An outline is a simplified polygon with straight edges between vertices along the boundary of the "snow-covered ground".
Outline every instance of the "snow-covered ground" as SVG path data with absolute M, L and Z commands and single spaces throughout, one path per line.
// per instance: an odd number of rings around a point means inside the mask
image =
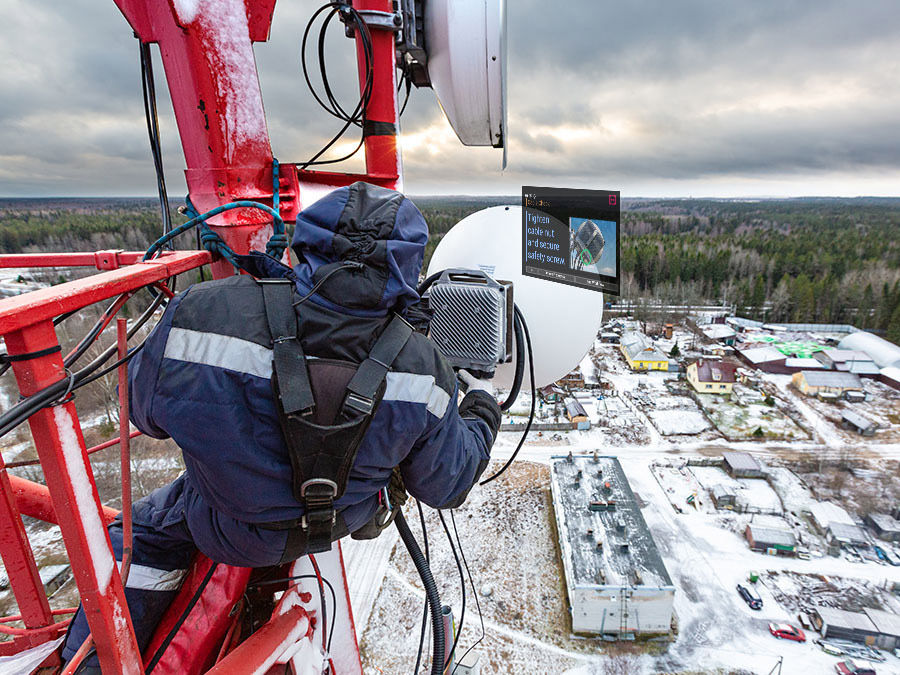
M 648 416 L 659 431 L 663 436 L 680 435 L 695 435 L 711 427 L 700 411 L 690 410 L 669 409 L 671 410 L 652 410 L 648 412 Z

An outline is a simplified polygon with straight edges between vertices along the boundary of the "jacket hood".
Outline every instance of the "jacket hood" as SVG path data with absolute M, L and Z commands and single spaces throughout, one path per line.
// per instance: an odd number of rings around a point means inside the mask
M 349 186 L 337 189 L 305 209 L 298 216 L 291 246 L 299 261 L 294 271 L 301 286 L 306 286 L 306 292 L 329 275 L 313 297 L 350 310 L 389 310 L 402 312 L 420 299 L 416 289 L 428 236 L 427 225 L 422 215 L 412 202 L 401 193 L 363 182 L 357 182 Z M 345 267 L 347 262 L 358 263 L 353 267 Z

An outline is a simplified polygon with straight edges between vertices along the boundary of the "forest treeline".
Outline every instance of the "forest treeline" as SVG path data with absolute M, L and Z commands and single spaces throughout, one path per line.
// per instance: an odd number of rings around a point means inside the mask
M 671 304 L 719 302 L 736 306 L 741 315 L 773 321 L 852 323 L 860 327 L 885 331 L 888 337 L 900 343 L 900 199 L 827 199 L 747 201 L 691 200 L 628 200 L 624 201 L 620 234 L 622 298 L 654 300 Z M 146 199 L 28 200 L 0 200 L 0 252 L 86 250 L 109 248 L 143 249 L 160 234 L 159 215 L 154 200 Z M 433 196 L 413 198 L 428 221 L 431 234 L 427 257 L 446 232 L 463 217 L 488 206 L 517 202 L 516 197 Z M 193 238 L 187 237 L 180 242 L 183 247 L 193 247 Z
M 621 266 L 624 297 L 650 297 L 667 303 L 719 302 L 735 305 L 741 315 L 772 321 L 851 323 L 864 328 L 887 331 L 896 341 L 900 341 L 900 200 L 783 200 L 752 202 L 648 202 L 623 213 L 621 239 Z

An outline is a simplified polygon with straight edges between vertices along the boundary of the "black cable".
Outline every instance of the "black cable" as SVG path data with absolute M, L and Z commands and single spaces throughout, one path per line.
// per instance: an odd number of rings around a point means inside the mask
M 313 555 L 309 555 L 308 557 L 315 574 L 318 583 L 320 599 L 320 607 L 322 615 L 322 632 L 326 653 L 328 650 L 328 640 L 326 634 L 328 623 L 328 619 L 327 608 L 325 602 L 323 583 L 324 579 L 321 575 L 319 567 Z M 332 616 L 332 630 L 335 622 Z M 332 607 L 336 612 L 336 607 Z
M 455 521 L 454 513 L 452 509 L 450 511 L 451 521 L 459 549 L 472 590 L 476 605 L 479 615 L 481 627 L 481 635 L 463 654 L 457 661 L 457 663 L 450 675 L 455 675 L 456 670 L 459 666 L 459 663 L 479 644 L 483 641 L 486 635 L 483 616 L 478 597 L 478 592 L 475 586 L 463 549 Z
M 414 675 L 418 675 L 421 662 L 422 651 L 429 609 L 429 604 L 427 595 L 423 607 L 423 613 L 420 631 L 420 637 L 415 668 Z M 423 537 L 425 552 L 426 562 L 430 564 L 430 555 L 429 546 L 423 508 L 418 499 L 415 499 L 418 511 Z
M 445 671 L 452 663 L 452 659 L 463 629 L 465 619 L 466 599 L 465 578 L 462 565 L 442 511 L 439 508 L 437 511 L 448 540 L 452 554 L 456 563 L 460 579 L 461 600 L 461 610 L 458 628 L 452 645 L 447 655 L 447 660 L 451 662 L 445 664 Z
M 401 117 L 403 114 L 409 101 L 412 85 L 411 81 L 404 70 L 403 76 L 402 74 L 400 84 L 398 87 L 398 91 L 405 81 L 406 90 L 405 95 L 403 103 L 398 113 L 398 117 Z
M 402 510 L 398 507 L 398 512 L 394 522 L 407 549 L 420 575 L 430 607 L 432 619 L 433 645 L 433 651 L 431 671 L 432 675 L 442 675 L 444 669 L 443 665 L 445 660 L 445 638 L 439 593 L 428 563 L 425 558 L 415 539 L 403 514 Z
M 164 234 L 172 230 L 171 215 L 164 172 L 160 139 L 159 122 L 152 59 L 149 44 L 139 40 L 143 100 L 148 134 L 157 180 L 157 184 Z
M 314 574 L 304 574 L 302 575 L 294 575 L 271 580 L 262 581 L 251 584 L 248 586 L 256 587 L 281 583 L 296 580 L 315 579 L 318 581 L 319 577 Z M 332 617 L 336 616 L 336 596 L 334 588 L 327 578 L 323 576 L 320 580 L 328 587 L 332 600 Z M 330 651 L 335 623 L 333 618 L 329 631 L 327 642 L 327 650 Z M 324 595 L 320 600 L 324 605 Z
M 417 287 L 417 292 L 420 297 L 432 286 L 434 282 L 438 280 L 443 273 L 443 270 L 430 275 Z
M 514 315 L 514 328 L 516 347 L 516 364 L 514 376 L 510 392 L 506 400 L 500 404 L 500 409 L 505 412 L 510 409 L 519 395 L 524 375 L 524 371 L 526 352 L 525 346 L 524 331 L 522 328 L 522 322 Z
M 532 346 L 527 325 L 521 312 L 518 307 L 514 307 L 514 313 L 516 320 L 521 322 L 527 347 L 531 395 L 531 407 L 528 421 L 523 434 L 516 448 L 510 457 L 501 469 L 488 478 L 480 482 L 482 486 L 493 481 L 506 471 L 515 459 L 523 446 L 532 425 L 535 413 L 535 401 L 536 397 Z
M 105 375 L 120 364 L 119 362 L 95 375 L 96 371 L 116 352 L 117 347 L 114 343 L 82 369 L 64 378 L 25 398 L 0 415 L 0 437 L 8 433 L 37 411 L 54 403 L 68 388 L 77 389 Z M 160 293 L 127 332 L 129 338 L 133 336 L 149 319 L 165 298 Z M 140 344 L 129 353 L 123 361 L 131 358 L 144 344 Z
M 145 673 L 149 675 L 159 662 L 168 647 L 194 607 L 208 584 L 214 572 L 219 564 L 214 561 L 176 623 L 172 627 L 166 637 L 160 645 L 147 667 Z
M 349 153 L 341 157 L 327 160 L 318 159 L 344 135 L 351 125 L 365 129 L 366 115 L 374 84 L 374 61 L 371 35 L 365 21 L 356 9 L 349 5 L 341 2 L 330 2 L 322 6 L 312 15 L 305 29 L 301 45 L 301 66 L 306 83 L 319 105 L 333 116 L 344 121 L 344 125 L 325 146 L 320 149 L 310 160 L 300 165 L 298 169 L 303 170 L 312 165 L 329 164 L 341 162 L 354 156 L 363 145 L 365 137 L 363 133 L 357 146 Z M 343 21 L 351 20 L 361 37 L 363 49 L 366 77 L 362 92 L 352 113 L 348 114 L 335 97 L 328 80 L 324 57 L 324 42 L 327 28 L 334 15 L 340 13 Z M 306 48 L 310 32 L 317 17 L 331 8 L 321 27 L 318 38 L 318 49 L 320 72 L 328 103 L 322 100 L 310 79 L 306 59 Z

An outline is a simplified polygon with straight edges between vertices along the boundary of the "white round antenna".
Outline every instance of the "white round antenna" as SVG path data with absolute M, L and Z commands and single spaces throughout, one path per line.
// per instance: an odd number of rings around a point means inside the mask
M 450 124 L 464 145 L 505 147 L 507 130 L 506 117 L 506 15 L 505 0 L 429 0 L 425 5 L 424 27 L 427 58 L 427 69 L 431 85 Z
M 522 214 L 520 206 L 496 206 L 479 211 L 464 218 L 445 235 L 435 250 L 428 268 L 428 275 L 450 268 L 481 269 L 497 280 L 512 281 L 514 301 L 524 315 L 531 337 L 534 358 L 535 386 L 542 387 L 557 381 L 575 369 L 593 345 L 602 322 L 603 294 L 598 292 L 522 275 Z M 514 363 L 499 366 L 493 381 L 496 386 L 509 388 L 513 378 Z M 529 387 L 527 366 L 523 388 Z

